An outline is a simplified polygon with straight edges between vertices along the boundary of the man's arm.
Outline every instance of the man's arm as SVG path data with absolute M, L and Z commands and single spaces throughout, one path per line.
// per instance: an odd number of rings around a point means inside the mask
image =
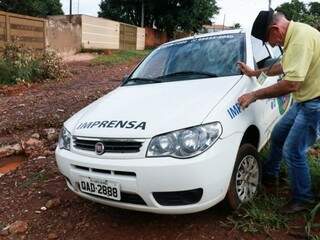
M 250 77 L 254 77 L 252 76 L 258 77 L 263 72 L 267 74 L 269 76 L 274 76 L 283 74 L 283 69 L 281 64 L 279 63 L 273 65 L 269 71 L 269 67 L 264 68 L 255 70 L 249 67 L 249 66 L 242 62 L 238 62 L 239 67 L 241 71 L 242 72 L 246 75 Z
M 238 99 L 238 101 L 241 107 L 244 108 L 248 107 L 251 103 L 259 99 L 261 99 L 272 98 L 281 96 L 297 91 L 300 87 L 300 82 L 296 82 L 292 81 L 283 80 L 271 86 L 254 91 L 243 95 Z

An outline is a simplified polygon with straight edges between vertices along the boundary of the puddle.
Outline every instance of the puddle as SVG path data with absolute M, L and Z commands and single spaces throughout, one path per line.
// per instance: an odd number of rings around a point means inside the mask
M 0 159 L 0 176 L 1 176 L 6 173 L 10 171 L 14 170 L 25 160 L 25 156 L 19 155 L 14 155 L 16 156 L 12 156 L 3 158 Z

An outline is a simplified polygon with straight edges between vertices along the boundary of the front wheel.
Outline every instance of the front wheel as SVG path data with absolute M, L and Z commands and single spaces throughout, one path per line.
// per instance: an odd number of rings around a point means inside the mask
M 258 157 L 257 149 L 253 145 L 249 144 L 244 144 L 240 146 L 237 156 L 232 176 L 226 198 L 229 204 L 232 209 L 237 209 L 243 203 L 251 201 L 256 195 L 259 189 L 261 181 L 261 164 Z

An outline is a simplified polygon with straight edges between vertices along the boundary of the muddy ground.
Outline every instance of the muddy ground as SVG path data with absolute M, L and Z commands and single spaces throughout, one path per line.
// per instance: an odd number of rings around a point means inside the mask
M 226 227 L 224 223 L 231 214 L 222 204 L 200 213 L 185 215 L 157 215 L 124 210 L 104 206 L 87 201 L 76 196 L 68 190 L 63 178 L 59 173 L 55 164 L 54 151 L 56 140 L 46 140 L 43 135 L 43 129 L 48 128 L 60 129 L 63 122 L 73 114 L 91 102 L 118 86 L 123 75 L 127 73 L 137 64 L 138 59 L 129 63 L 115 66 L 92 65 L 88 62 L 71 62 L 66 66 L 73 75 L 61 81 L 41 83 L 29 86 L 23 85 L 7 87 L 0 87 L 0 145 L 28 140 L 32 134 L 38 133 L 43 144 L 40 150 L 29 153 L 25 156 L 20 156 L 23 162 L 17 169 L 6 174 L 0 178 L 0 230 L 5 228 L 0 235 L 0 240 L 7 239 L 30 239 L 34 240 L 43 239 L 113 239 L 117 240 L 128 239 L 167 240 L 200 239 L 240 239 L 302 239 L 302 237 L 293 236 L 285 229 L 268 233 L 251 234 L 240 232 L 231 227 Z M 5 227 L 17 221 L 23 221 L 21 232 L 13 235 Z

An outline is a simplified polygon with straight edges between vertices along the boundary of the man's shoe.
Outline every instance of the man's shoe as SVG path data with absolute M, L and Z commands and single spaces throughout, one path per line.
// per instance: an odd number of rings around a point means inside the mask
M 301 202 L 290 200 L 292 201 L 290 201 L 280 208 L 280 213 L 283 214 L 292 214 L 307 210 L 308 209 L 309 209 L 311 201 L 309 202 Z

